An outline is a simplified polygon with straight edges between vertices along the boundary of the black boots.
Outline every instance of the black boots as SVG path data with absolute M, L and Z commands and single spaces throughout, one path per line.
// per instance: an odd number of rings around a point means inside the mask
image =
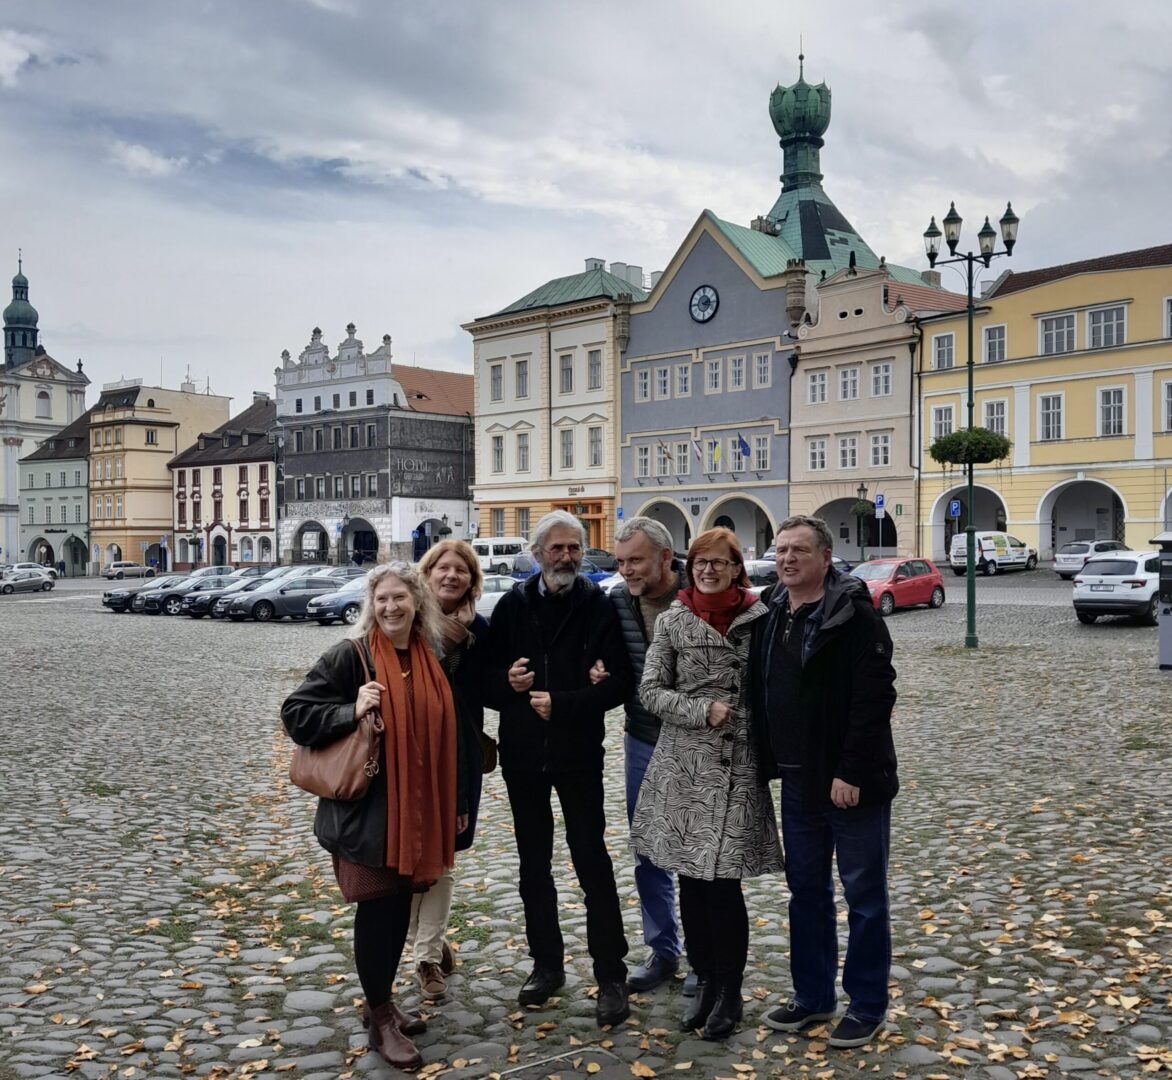
M 716 1002 L 718 994 L 715 981 L 698 975 L 695 995 L 690 999 L 690 1003 L 681 1020 L 681 1031 L 690 1032 L 704 1026 Z
M 733 1033 L 743 1014 L 743 1005 L 741 997 L 741 979 L 734 982 L 723 984 L 718 991 L 714 1005 L 708 1015 L 701 1034 L 705 1040 L 716 1041 L 725 1039 Z

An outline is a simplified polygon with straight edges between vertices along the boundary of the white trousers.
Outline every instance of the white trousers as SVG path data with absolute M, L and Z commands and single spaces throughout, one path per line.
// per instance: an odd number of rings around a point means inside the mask
M 440 964 L 443 942 L 449 919 L 454 889 L 453 871 L 449 867 L 428 891 L 414 895 L 407 938 L 413 945 L 412 957 L 415 964 L 426 962 Z

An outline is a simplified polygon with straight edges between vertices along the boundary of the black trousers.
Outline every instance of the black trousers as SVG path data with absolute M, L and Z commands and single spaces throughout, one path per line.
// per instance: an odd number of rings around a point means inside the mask
M 390 998 L 395 974 L 401 958 L 407 934 L 413 897 L 409 890 L 400 894 L 357 902 L 354 923 L 354 954 L 359 979 L 368 1002 L 372 1008 L 382 1005 Z
M 524 908 L 529 952 L 537 967 L 560 970 L 564 963 L 564 942 L 559 922 L 557 893 L 552 874 L 554 823 L 551 793 L 556 790 L 563 814 L 566 838 L 577 877 L 585 895 L 588 948 L 593 961 L 594 975 L 598 983 L 625 981 L 627 970 L 623 959 L 628 951 L 612 864 L 605 842 L 604 798 L 601 771 L 546 773 L 503 770 L 509 797 L 520 864 L 519 889 Z
M 724 987 L 739 988 L 742 982 L 747 961 L 749 933 L 747 910 L 740 879 L 718 878 L 712 881 L 687 877 L 681 874 L 679 878 L 680 909 L 690 963 L 699 977 Z

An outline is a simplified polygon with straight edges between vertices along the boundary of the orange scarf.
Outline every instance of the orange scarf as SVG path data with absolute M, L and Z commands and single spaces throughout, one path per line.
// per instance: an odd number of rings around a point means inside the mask
M 407 682 L 392 643 L 376 625 L 369 636 L 375 679 L 385 688 L 379 705 L 385 726 L 384 745 L 388 790 L 387 805 L 386 865 L 417 883 L 434 882 L 453 864 L 456 826 L 456 715 L 449 683 L 431 649 L 413 632 L 409 644 L 412 693 L 408 701 Z

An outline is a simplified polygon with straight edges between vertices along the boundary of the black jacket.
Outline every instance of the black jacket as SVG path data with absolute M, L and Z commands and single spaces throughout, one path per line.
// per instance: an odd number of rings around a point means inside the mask
M 479 738 L 484 729 L 483 682 L 483 662 L 486 654 L 489 622 L 479 613 L 468 628 L 476 641 L 465 649 L 453 676 L 449 675 L 457 716 L 457 813 L 469 815 L 468 829 L 456 835 L 455 851 L 467 850 L 473 842 L 482 787 L 482 752 Z M 447 674 L 450 666 L 446 659 L 440 662 Z
M 600 768 L 603 759 L 604 713 L 630 699 L 635 686 L 614 607 L 596 585 L 579 576 L 566 597 L 543 597 L 538 590 L 539 574 L 535 574 L 501 598 L 493 611 L 484 671 L 485 704 L 498 709 L 501 768 L 528 771 L 569 771 Z M 528 670 L 535 673 L 532 690 L 551 692 L 552 714 L 546 722 L 531 708 L 528 691 L 519 694 L 509 686 L 507 671 L 520 656 L 529 658 Z M 538 605 L 564 605 L 564 615 L 548 637 L 539 616 Z M 611 676 L 595 686 L 589 681 L 589 668 L 601 658 Z
M 637 691 L 642 677 L 649 640 L 646 636 L 640 609 L 640 597 L 631 596 L 625 584 L 620 584 L 611 589 L 609 596 L 616 610 L 623 638 L 631 663 L 635 691 L 625 704 L 625 732 L 633 738 L 652 745 L 657 742 L 662 721 L 643 706 Z M 684 586 L 682 568 L 673 563 L 673 569 L 676 573 L 676 593 Z
M 835 777 L 860 788 L 860 806 L 873 805 L 892 800 L 899 789 L 896 755 L 889 721 L 896 698 L 891 637 L 862 583 L 831 568 L 822 600 L 804 625 L 798 719 L 803 731 L 802 790 L 807 810 L 816 811 L 830 807 L 830 788 Z M 754 624 L 750 664 L 753 722 L 762 770 L 767 779 L 780 775 L 770 739 L 771 708 L 768 698 L 767 674 L 773 642 L 787 605 L 788 590 L 775 584 L 761 594 L 769 613 Z

